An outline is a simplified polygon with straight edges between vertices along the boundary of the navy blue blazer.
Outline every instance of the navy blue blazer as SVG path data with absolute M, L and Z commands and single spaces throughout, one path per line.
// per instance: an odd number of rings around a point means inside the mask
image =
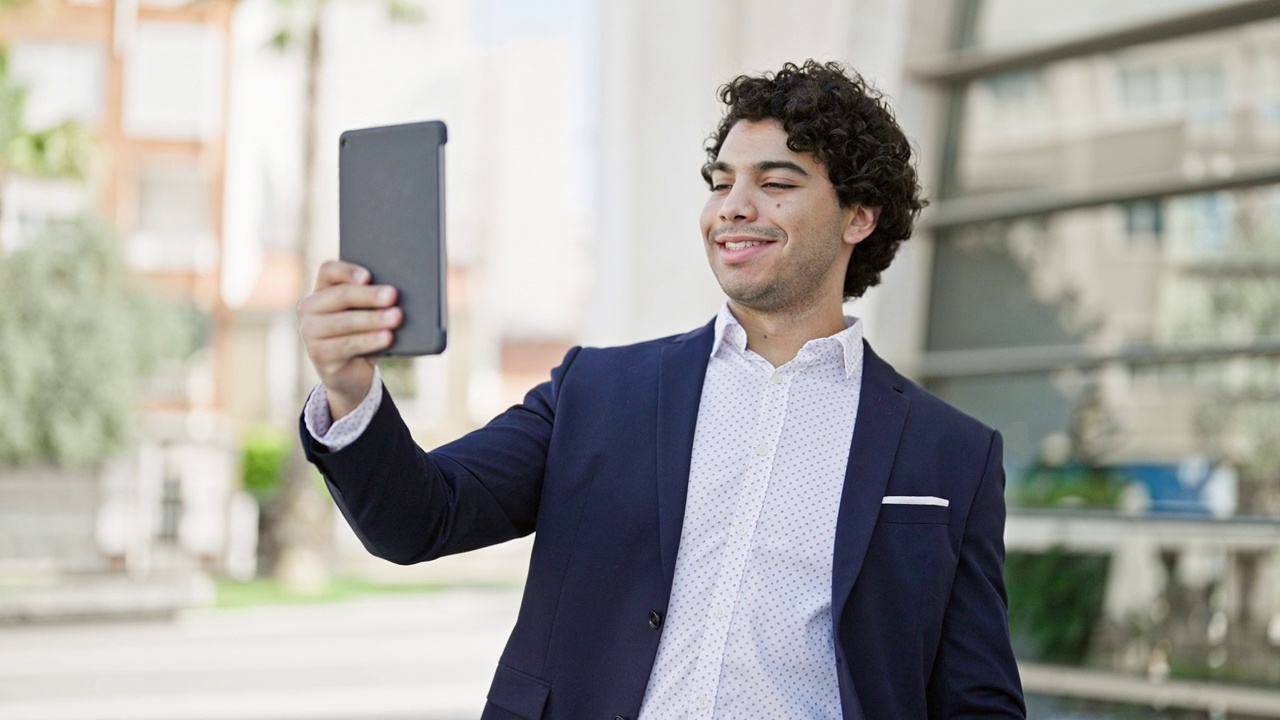
M 637 717 L 656 655 L 679 547 L 696 420 L 713 334 L 710 324 L 690 333 L 620 348 L 574 348 L 547 381 L 486 426 L 429 453 L 417 448 L 389 395 L 357 442 L 331 453 L 301 429 L 307 455 L 320 469 L 339 508 L 370 552 L 398 563 L 415 563 L 536 533 L 521 609 L 491 686 L 482 720 L 575 720 Z M 1000 435 L 904 379 L 867 347 L 859 409 L 839 511 L 832 571 L 832 614 L 843 715 L 847 720 L 902 718 L 1024 718 L 1026 710 L 1008 634 L 1003 579 L 1004 478 Z M 938 496 L 950 505 L 881 505 L 886 495 Z

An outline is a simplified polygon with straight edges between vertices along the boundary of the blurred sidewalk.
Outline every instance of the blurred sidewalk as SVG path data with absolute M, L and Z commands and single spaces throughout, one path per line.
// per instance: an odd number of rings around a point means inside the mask
M 362 718 L 394 720 L 457 720 L 479 716 L 497 659 L 517 614 L 519 589 L 456 589 L 421 594 L 384 596 L 341 603 L 188 611 L 169 622 L 120 622 L 95 624 L 0 627 L 0 717 L 9 720 L 331 720 Z
M 135 580 L 123 573 L 68 574 L 42 573 L 26 575 L 6 572 L 7 568 L 0 564 L 0 626 L 33 622 L 70 622 L 90 620 L 160 618 L 171 617 L 185 608 L 210 606 L 214 603 L 216 591 L 214 581 L 204 573 L 193 571 L 179 571 L 156 573 L 144 580 Z

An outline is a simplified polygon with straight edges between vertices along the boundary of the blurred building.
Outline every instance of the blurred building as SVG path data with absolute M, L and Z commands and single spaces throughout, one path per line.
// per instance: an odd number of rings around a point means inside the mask
M 232 319 L 220 291 L 224 269 L 223 223 L 229 47 L 233 1 L 189 3 L 178 0 L 49 0 L 9 4 L 0 23 L 0 43 L 7 47 L 9 82 L 26 89 L 25 125 L 42 128 L 71 120 L 89 129 L 96 145 L 93 172 L 86 181 L 38 179 L 10 172 L 3 180 L 4 243 L 8 248 L 38 235 L 44 226 L 89 215 L 105 217 L 113 225 L 132 272 L 186 310 L 199 346 L 192 357 L 163 369 L 148 388 L 142 442 L 137 454 L 114 462 L 78 518 L 62 518 L 69 532 L 88 523 L 97 547 L 69 546 L 50 536 L 48 552 L 56 568 L 78 570 L 126 568 L 140 572 L 199 567 L 224 568 L 233 556 L 252 555 L 252 546 L 239 547 L 227 529 L 234 522 L 238 464 L 234 437 L 225 415 Z
M 1280 280 L 1280 3 L 1229 1 L 1025 3 L 1002 0 L 961 0 L 942 18 L 935 4 L 918 4 L 907 71 L 937 118 L 933 206 L 923 220 L 931 252 L 924 331 L 907 364 L 928 388 L 1004 431 L 1012 515 L 1007 540 L 1011 551 L 1092 554 L 1109 559 L 1100 621 L 1089 641 L 1089 662 L 1159 679 L 1173 674 L 1274 685 L 1280 678 L 1280 466 L 1276 463 Z

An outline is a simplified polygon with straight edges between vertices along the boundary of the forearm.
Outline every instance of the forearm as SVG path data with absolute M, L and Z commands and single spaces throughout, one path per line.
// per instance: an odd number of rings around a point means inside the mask
M 368 550 L 375 555 L 399 563 L 411 563 L 425 558 L 448 509 L 443 477 L 432 463 L 423 461 L 424 453 L 416 446 L 391 397 L 384 395 L 377 409 L 364 420 L 361 431 L 344 444 L 330 447 L 320 441 L 303 416 L 302 439 L 307 457 L 320 471 L 337 506 Z M 341 429 L 335 424 L 324 437 Z
M 480 429 L 429 453 L 417 446 L 389 394 L 385 394 L 363 432 L 351 444 L 335 451 L 323 445 L 303 426 L 302 435 L 308 459 L 320 469 L 337 504 L 359 538 L 373 554 L 398 563 L 411 563 L 490 545 L 528 534 L 534 530 L 553 418 L 555 381 L 531 390 L 522 405 L 514 407 Z

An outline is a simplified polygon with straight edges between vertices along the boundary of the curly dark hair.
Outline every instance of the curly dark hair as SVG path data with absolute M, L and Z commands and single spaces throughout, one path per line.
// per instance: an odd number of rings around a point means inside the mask
M 788 136 L 787 145 L 791 151 L 812 153 L 825 167 L 843 208 L 856 204 L 881 208 L 875 231 L 855 246 L 846 272 L 843 291 L 845 299 L 861 296 L 868 288 L 879 283 L 881 273 L 889 266 L 901 243 L 911 236 L 916 217 L 927 203 L 921 193 L 909 143 L 882 95 L 857 73 L 836 62 L 819 63 L 811 59 L 799 66 L 787 62 L 780 71 L 759 76 L 739 76 L 719 89 L 718 96 L 728 109 L 707 145 L 708 162 L 701 172 L 710 185 L 710 171 L 730 130 L 739 121 L 779 120 Z

